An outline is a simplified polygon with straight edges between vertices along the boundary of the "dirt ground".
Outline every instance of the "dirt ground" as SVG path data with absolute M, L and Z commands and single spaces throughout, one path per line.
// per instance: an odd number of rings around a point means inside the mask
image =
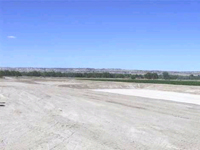
M 166 92 L 177 92 L 180 94 L 190 94 L 200 96 L 200 87 L 188 86 L 166 85 L 127 83 L 85 81 L 66 78 L 18 78 L 6 78 L 0 80 L 0 102 L 5 102 L 5 106 L 0 106 L 0 150 L 200 150 L 200 105 L 191 104 L 159 99 L 148 98 L 148 96 L 137 96 L 95 91 L 95 89 L 122 89 L 147 90 Z M 164 99 L 168 99 L 165 95 Z

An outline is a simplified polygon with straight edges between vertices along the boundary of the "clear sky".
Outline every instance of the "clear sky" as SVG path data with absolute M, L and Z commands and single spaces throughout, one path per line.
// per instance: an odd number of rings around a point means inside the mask
M 153 70 L 165 70 L 192 71 L 200 70 L 200 0 L 105 0 L 61 0 L 49 1 L 45 0 L 41 1 L 37 0 L 33 1 L 29 0 L 25 1 L 19 0 L 15 1 L 1 0 L 0 5 L 0 67 L 43 67 L 80 68 L 84 67 L 95 68 L 117 68 L 130 69 Z

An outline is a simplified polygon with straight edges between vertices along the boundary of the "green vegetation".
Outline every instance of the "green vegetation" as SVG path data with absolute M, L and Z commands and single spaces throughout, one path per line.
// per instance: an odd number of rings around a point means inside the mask
M 0 71 L 0 75 L 5 76 L 16 76 L 14 77 L 24 76 L 41 77 L 76 77 L 83 78 L 81 77 L 88 78 L 133 78 L 140 77 L 140 75 L 123 74 L 112 74 L 107 72 L 101 73 L 70 73 L 54 72 L 55 71 L 47 72 L 33 71 L 29 72 L 25 72 L 13 71 L 6 70 L 4 71 Z
M 126 82 L 141 83 L 146 83 L 161 84 L 166 84 L 181 85 L 187 85 L 196 86 L 200 86 L 200 81 L 180 81 L 176 80 L 178 81 L 172 80 L 145 80 L 147 79 L 142 80 L 134 79 L 136 80 L 126 79 L 96 79 L 92 78 L 94 79 L 79 79 L 81 80 L 85 80 L 100 81 L 105 81 L 120 82 Z
M 170 76 L 168 72 L 163 72 L 163 74 L 162 74 L 164 79 L 166 80 L 171 78 L 170 77 Z
M 158 79 L 159 77 L 157 73 L 146 73 L 144 76 L 144 78 L 149 79 Z
M 127 82 L 144 83 L 148 83 L 167 84 L 186 85 L 200 85 L 200 82 L 194 81 L 196 80 L 200 80 L 200 76 L 188 75 L 190 76 L 171 75 L 167 72 L 163 72 L 163 74 L 161 75 L 156 74 L 158 73 L 153 73 L 149 72 L 144 75 L 140 75 L 122 74 L 115 74 L 106 72 L 102 73 L 94 73 L 96 72 L 90 73 L 71 73 L 53 72 L 55 71 L 47 72 L 35 71 L 27 72 L 23 72 L 15 71 L 3 70 L 5 71 L 0 71 L 0 77 L 7 76 L 12 76 L 17 77 L 22 76 L 41 77 L 70 77 L 85 78 L 89 78 L 93 80 L 100 81 L 108 81 Z M 186 80 L 191 80 L 189 81 L 184 81 Z

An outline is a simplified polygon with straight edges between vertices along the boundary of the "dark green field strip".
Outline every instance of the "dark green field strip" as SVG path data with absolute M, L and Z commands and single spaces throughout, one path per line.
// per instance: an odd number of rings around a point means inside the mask
M 95 78 L 91 79 L 80 79 L 79 77 L 79 80 L 84 80 L 99 81 L 104 81 L 119 82 L 125 82 L 140 83 L 146 83 L 161 84 L 166 84 L 179 85 L 183 85 L 196 86 L 200 86 L 200 82 L 198 81 L 176 81 L 172 80 L 174 81 L 170 80 L 139 80 L 123 79 L 93 79 Z

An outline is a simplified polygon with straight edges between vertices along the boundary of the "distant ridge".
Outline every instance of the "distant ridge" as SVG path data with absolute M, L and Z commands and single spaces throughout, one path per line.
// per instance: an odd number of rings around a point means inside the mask
M 44 72 L 47 71 L 64 72 L 81 73 L 94 73 L 92 72 L 99 73 L 106 72 L 120 74 L 142 74 L 142 75 L 148 72 L 156 73 L 160 75 L 161 74 L 165 71 L 159 70 L 131 70 L 115 68 L 103 68 L 99 69 L 91 68 L 44 68 L 26 67 L 14 67 L 16 68 L 8 67 L 0 67 L 0 70 L 10 70 L 24 72 L 36 71 L 40 71 Z M 173 75 L 190 75 L 192 74 L 196 76 L 200 75 L 200 71 L 166 71 Z

